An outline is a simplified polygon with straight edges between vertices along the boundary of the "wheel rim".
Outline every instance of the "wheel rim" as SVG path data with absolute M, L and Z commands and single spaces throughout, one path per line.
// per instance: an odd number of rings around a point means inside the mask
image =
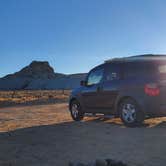
M 78 106 L 79 107 L 77 104 L 73 104 L 72 107 L 71 111 L 73 116 L 75 117 L 73 118 L 77 118 L 79 113 L 79 112 L 78 108 L 79 110 Z
M 136 117 L 136 110 L 134 105 L 132 104 L 127 103 L 129 104 L 124 104 L 122 110 L 122 116 L 124 120 L 128 123 L 131 123 L 135 121 Z

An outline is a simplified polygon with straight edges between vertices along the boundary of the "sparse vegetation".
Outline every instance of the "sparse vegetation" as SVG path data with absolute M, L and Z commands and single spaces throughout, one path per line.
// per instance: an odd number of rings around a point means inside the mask
M 25 90 L 21 91 L 0 91 L 0 107 L 13 105 L 18 104 L 29 104 L 27 103 L 33 104 L 43 102 L 63 102 L 67 101 L 70 93 L 70 90 L 33 90 Z

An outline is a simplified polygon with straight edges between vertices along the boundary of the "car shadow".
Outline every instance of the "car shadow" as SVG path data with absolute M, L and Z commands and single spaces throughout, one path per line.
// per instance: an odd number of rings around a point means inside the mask
M 162 160 L 161 156 L 165 155 L 165 149 L 163 145 L 165 144 L 165 134 L 166 122 L 159 123 L 155 126 L 148 128 L 146 126 L 135 128 L 128 128 L 123 125 L 118 118 L 113 119 L 105 118 L 91 118 L 81 122 L 73 122 L 73 121 L 56 124 L 49 125 L 37 126 L 26 128 L 18 129 L 14 131 L 0 133 L 0 163 L 2 163 L 14 166 L 30 166 L 28 165 L 34 166 L 38 165 L 43 166 L 47 165 L 48 166 L 56 165 L 59 166 L 67 166 L 68 162 L 73 160 L 88 161 L 94 160 L 97 158 L 110 158 L 124 161 L 128 163 L 132 161 L 141 165 L 141 162 L 147 160 L 151 154 L 152 156 L 156 155 L 160 157 L 161 166 L 164 162 Z M 136 155 L 131 155 L 131 150 Z M 155 130 L 156 126 L 159 129 L 161 130 Z M 142 153 L 143 150 L 147 153 Z M 155 163 L 153 159 L 151 160 Z
M 127 126 L 124 126 L 123 122 L 119 119 L 121 118 L 117 118 L 111 117 L 113 118 L 109 118 L 102 116 L 104 117 L 100 116 L 102 117 L 96 117 L 92 119 L 89 119 L 88 122 L 92 122 L 101 123 L 103 122 L 108 124 L 121 127 L 125 128 Z M 143 124 L 139 124 L 135 126 L 129 128 L 145 128 L 150 127 L 150 124 L 148 123 L 141 123 Z

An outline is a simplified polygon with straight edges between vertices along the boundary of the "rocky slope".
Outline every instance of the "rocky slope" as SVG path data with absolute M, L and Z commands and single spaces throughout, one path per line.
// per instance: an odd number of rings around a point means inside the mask
M 28 66 L 27 66 L 18 72 L 6 76 L 2 78 L 0 78 L 0 90 L 19 90 L 28 89 L 32 90 L 39 89 L 72 89 L 78 87 L 81 80 L 85 78 L 86 74 L 85 73 L 81 74 L 77 74 L 67 75 L 59 73 L 55 73 L 53 68 L 48 64 L 50 63 L 43 61 L 45 62 L 38 61 L 34 61 Z

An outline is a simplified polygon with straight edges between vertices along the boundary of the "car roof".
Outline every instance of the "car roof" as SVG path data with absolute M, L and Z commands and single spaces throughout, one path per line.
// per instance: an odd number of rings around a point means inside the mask
M 166 55 L 162 54 L 142 54 L 144 55 L 139 55 L 127 57 L 117 58 L 110 59 L 105 61 L 105 63 L 111 63 L 122 62 L 126 62 L 141 61 L 149 61 L 158 60 L 162 60 L 162 59 L 166 60 Z
M 126 57 L 116 58 L 114 58 L 104 61 L 105 62 L 95 67 L 90 70 L 91 71 L 95 70 L 101 67 L 104 67 L 105 65 L 114 64 L 121 64 L 127 62 L 131 62 L 146 61 L 162 60 L 162 59 L 166 60 L 166 54 L 144 54 L 142 55 L 138 55 Z

